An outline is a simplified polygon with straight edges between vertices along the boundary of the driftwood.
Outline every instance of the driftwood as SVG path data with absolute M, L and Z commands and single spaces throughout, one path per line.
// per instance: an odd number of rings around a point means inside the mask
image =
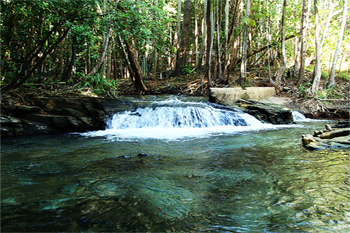
M 302 135 L 302 141 L 303 145 L 306 149 L 313 150 L 320 150 L 330 148 L 346 148 L 350 146 L 350 127 L 337 129 L 333 130 L 331 126 L 327 124 L 325 127 L 325 130 L 317 131 L 314 132 L 314 135 L 306 134 L 307 135 Z
M 334 130 L 330 131 L 324 132 L 320 135 L 318 136 L 322 139 L 331 139 L 337 137 L 341 137 L 345 136 L 350 135 L 350 128 L 345 128 L 343 129 Z

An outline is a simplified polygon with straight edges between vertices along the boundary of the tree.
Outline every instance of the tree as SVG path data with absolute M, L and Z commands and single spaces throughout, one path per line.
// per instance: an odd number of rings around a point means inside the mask
M 281 21 L 281 46 L 282 62 L 281 66 L 276 73 L 275 77 L 275 81 L 278 86 L 281 82 L 281 80 L 282 76 L 287 64 L 286 58 L 285 43 L 285 16 L 286 12 L 287 2 L 286 0 L 283 0 L 283 5 Z M 314 0 L 316 1 L 318 0 Z
M 249 14 L 250 0 L 247 0 L 246 7 L 246 15 L 244 21 L 244 31 L 242 47 L 242 60 L 241 64 L 240 77 L 238 81 L 239 84 L 242 85 L 246 82 L 246 78 L 247 60 L 247 26 L 247 22 L 249 18 Z
M 341 28 L 340 29 L 339 36 L 335 52 L 331 71 L 329 75 L 329 80 L 327 86 L 329 88 L 335 85 L 335 78 L 334 80 L 336 66 L 338 57 L 339 54 L 342 41 L 346 23 L 347 16 L 348 0 L 344 0 L 343 12 Z
M 180 41 L 180 45 L 178 50 L 177 52 L 177 56 L 175 69 L 172 75 L 173 76 L 178 76 L 182 74 L 183 74 L 183 70 L 185 65 L 186 65 L 187 59 L 187 54 L 189 39 L 190 24 L 192 5 L 191 0 L 185 0 L 184 7 L 184 17 L 181 35 L 181 37 L 179 37 Z
M 217 64 L 216 68 L 217 72 L 217 74 L 219 82 L 223 82 L 222 71 L 222 70 L 221 63 L 222 65 L 221 59 L 220 42 L 220 25 L 221 23 L 220 18 L 221 14 L 219 14 L 220 7 L 219 2 L 219 0 L 216 0 L 216 40 L 217 38 L 216 43 Z
M 203 8 L 203 12 L 202 29 L 202 41 L 201 48 L 198 60 L 198 65 L 197 69 L 200 70 L 202 69 L 203 62 L 204 50 L 205 52 L 206 39 L 207 33 L 206 33 L 207 15 L 207 1 L 205 0 L 204 3 Z
M 205 82 L 206 81 L 208 81 L 208 87 L 212 86 L 211 85 L 211 79 L 210 75 L 211 67 L 211 60 L 212 42 L 212 16 L 211 1 L 209 0 L 207 0 L 207 11 L 205 12 L 207 21 L 206 24 L 207 38 L 207 42 L 206 61 L 206 69 L 204 77 Z
M 130 66 L 131 66 L 133 72 L 132 75 L 132 79 L 135 90 L 140 93 L 143 93 L 147 91 L 147 89 L 144 84 L 143 81 L 143 75 L 141 66 L 138 59 L 138 52 L 135 47 L 135 43 L 134 38 L 130 38 L 129 41 L 125 41 L 125 42 L 127 49 L 128 58 L 130 62 Z
M 319 40 L 320 27 L 319 22 L 319 18 L 318 11 L 317 0 L 314 0 L 314 4 L 315 20 L 315 42 L 316 52 L 316 56 L 315 73 L 312 86 L 312 93 L 314 93 L 318 90 L 321 78 L 321 61 L 320 63 L 321 57 L 321 48 Z
M 303 0 L 302 13 L 301 25 L 300 34 L 300 41 L 301 45 L 300 54 L 300 65 L 299 76 L 297 84 L 298 86 L 302 84 L 301 83 L 303 79 L 305 67 L 305 36 L 306 20 L 306 0 Z

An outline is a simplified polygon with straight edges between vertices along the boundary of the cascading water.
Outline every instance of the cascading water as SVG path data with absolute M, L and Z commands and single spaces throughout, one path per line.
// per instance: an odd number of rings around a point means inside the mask
M 299 121 L 308 121 L 311 119 L 306 118 L 303 114 L 297 111 L 292 111 L 292 113 L 294 121 L 298 122 Z
M 85 133 L 82 135 L 91 136 L 103 136 L 123 138 L 162 138 L 171 139 L 185 137 L 197 137 L 214 134 L 233 133 L 242 131 L 266 129 L 278 127 L 270 124 L 265 124 L 254 117 L 250 115 L 233 108 L 220 108 L 204 102 L 186 102 L 176 99 L 163 101 L 154 101 L 146 106 L 140 107 L 133 111 L 127 111 L 115 114 L 107 124 L 108 126 L 106 130 Z

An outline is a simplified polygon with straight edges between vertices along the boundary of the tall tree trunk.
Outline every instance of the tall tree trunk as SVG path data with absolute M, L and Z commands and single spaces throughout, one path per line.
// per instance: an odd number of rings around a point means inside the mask
M 207 5 L 207 1 L 205 0 L 204 3 L 203 15 L 202 26 L 202 43 L 200 52 L 198 60 L 198 65 L 197 69 L 200 70 L 202 69 L 203 62 L 204 50 L 205 52 L 206 36 L 207 36 L 206 29 L 207 17 L 206 19 Z
M 180 40 L 181 40 L 180 36 L 181 30 L 181 0 L 178 0 L 178 9 L 177 24 L 177 46 L 175 47 L 179 48 L 180 44 Z
M 329 77 L 329 79 L 327 87 L 330 88 L 335 85 L 335 72 L 338 56 L 339 54 L 342 41 L 346 23 L 347 16 L 348 0 L 344 0 L 343 12 L 341 28 L 339 34 L 339 36 L 335 52 L 333 62 L 331 71 Z
M 187 60 L 187 54 L 189 38 L 190 22 L 192 6 L 191 0 L 185 0 L 184 7 L 184 17 L 181 36 L 180 40 L 180 44 L 179 48 L 177 52 L 177 57 L 176 62 L 175 69 L 172 75 L 170 76 L 178 76 L 182 74 L 183 74 L 183 70 L 186 64 Z
M 297 86 L 300 86 L 302 82 L 304 76 L 305 66 L 305 48 L 306 40 L 305 42 L 306 20 L 306 0 L 303 0 L 302 15 L 301 25 L 300 36 L 301 49 L 300 50 L 300 65 L 299 76 L 297 84 Z
M 229 18 L 229 0 L 226 0 L 225 3 L 225 27 L 224 36 L 225 34 L 223 49 L 224 47 L 223 56 L 223 61 L 224 67 L 223 76 L 223 80 L 222 80 L 224 84 L 226 84 L 228 83 L 228 79 L 224 78 L 227 71 L 228 59 L 228 47 L 229 43 L 228 38 L 229 40 L 228 36 Z
M 335 5 L 333 1 L 328 2 L 331 4 L 331 8 L 329 13 L 327 19 L 326 25 L 323 31 L 321 43 L 320 42 L 319 49 L 321 50 L 320 53 L 321 54 L 325 38 L 327 37 L 329 25 L 330 23 L 330 21 L 332 17 L 334 6 Z M 318 67 L 318 65 L 316 64 L 313 71 L 313 79 L 315 79 L 316 74 L 316 70 Z M 320 30 L 319 33 L 320 35 Z M 317 54 L 317 51 L 316 52 Z M 321 68 L 320 69 L 321 71 Z
M 282 62 L 281 66 L 276 73 L 275 78 L 276 83 L 278 86 L 281 82 L 282 77 L 284 70 L 285 70 L 287 61 L 286 60 L 285 41 L 285 13 L 287 5 L 287 1 L 285 0 L 283 2 L 282 16 L 281 23 L 281 46 L 282 58 Z M 318 0 L 314 0 L 316 1 Z
M 147 89 L 144 84 L 143 81 L 143 75 L 141 66 L 138 59 L 138 53 L 135 47 L 133 37 L 132 39 L 131 37 L 130 42 L 125 41 L 127 49 L 128 56 L 129 62 L 130 60 L 130 65 L 133 71 L 132 75 L 132 79 L 135 90 L 137 92 L 141 94 L 142 94 L 147 91 Z
M 222 74 L 221 59 L 220 42 L 220 25 L 221 19 L 220 21 L 221 16 L 222 15 L 218 13 L 222 11 L 218 11 L 221 10 L 221 7 L 219 7 L 219 0 L 216 0 L 216 30 L 217 36 L 216 34 L 217 40 L 217 62 L 218 78 L 220 83 L 224 82 L 223 81 Z
M 268 41 L 267 50 L 267 54 L 268 68 L 268 72 L 269 82 L 272 84 L 274 84 L 274 82 L 271 76 L 271 72 L 270 65 L 271 65 L 270 60 L 270 44 L 269 44 L 271 40 L 270 29 L 270 17 L 271 16 L 267 15 L 266 25 L 267 37 L 267 43 Z M 268 4 L 267 0 L 266 2 L 266 6 L 267 12 L 269 11 Z
M 319 86 L 321 78 L 321 61 L 320 63 L 321 57 L 321 51 L 322 47 L 320 46 L 319 39 L 320 30 L 319 19 L 318 11 L 317 0 L 314 0 L 314 4 L 315 20 L 315 42 L 316 52 L 316 56 L 315 73 L 312 85 L 312 93 L 315 93 L 319 88 Z
M 108 78 L 109 79 L 111 75 L 112 65 L 112 43 L 109 43 L 107 51 L 107 59 L 106 74 L 106 78 Z
M 233 33 L 237 28 L 239 24 L 239 20 L 238 19 L 240 14 L 239 7 L 241 3 L 241 0 L 236 0 L 234 10 L 234 12 L 229 30 L 227 42 L 228 41 L 229 46 L 230 44 L 230 39 Z M 237 36 L 235 36 L 231 44 L 232 44 L 232 53 L 230 61 L 228 61 L 226 62 L 228 63 L 230 62 L 230 65 L 228 67 L 227 72 L 225 76 L 225 83 L 228 83 L 229 77 L 230 74 L 236 65 L 237 63 L 236 59 L 237 45 Z
M 130 74 L 132 83 L 134 82 L 132 74 L 133 74 L 133 70 L 130 64 L 131 64 L 127 55 L 127 53 L 123 44 L 123 42 L 119 34 L 117 35 L 118 37 L 118 42 L 120 47 L 122 51 L 122 54 L 125 60 L 125 62 L 127 65 L 128 70 Z M 119 63 L 122 65 L 122 62 Z M 121 69 L 123 68 L 125 67 L 121 67 Z
M 112 50 L 113 64 L 113 80 L 119 79 L 118 78 L 118 72 L 117 61 L 117 57 L 116 46 L 114 46 L 114 49 Z M 115 45 L 115 43 L 114 38 L 112 38 L 112 44 Z
M 87 45 L 87 56 L 86 60 L 87 58 L 86 66 L 87 70 L 86 75 L 91 69 L 91 57 L 90 44 L 88 40 Z
M 62 80 L 63 81 L 68 81 L 71 75 L 71 73 L 73 69 L 76 58 L 76 49 L 75 42 L 76 44 L 76 39 L 74 36 L 72 40 L 72 45 L 71 60 L 67 66 L 66 70 L 63 75 Z
M 321 42 L 320 46 L 322 49 L 324 42 L 324 41 L 328 34 L 328 32 L 330 21 L 333 15 L 334 6 L 335 6 L 334 2 L 333 1 L 329 1 L 330 5 L 331 3 L 331 8 L 328 16 L 326 25 L 324 30 L 323 31 L 322 39 Z
M 198 27 L 198 23 L 197 14 L 195 14 L 195 30 L 194 34 L 195 32 L 194 50 L 193 48 L 194 54 L 193 52 L 191 61 L 195 60 L 195 67 L 199 66 L 198 65 L 198 40 L 199 36 Z
M 109 42 L 110 37 L 112 33 L 112 29 L 110 29 L 105 41 L 104 47 L 100 58 L 96 65 L 94 67 L 89 73 L 89 75 L 95 75 L 100 69 L 105 60 L 106 53 L 108 48 Z
M 247 59 L 247 23 L 245 20 L 244 27 L 244 31 L 242 45 L 242 60 L 241 65 L 240 76 L 238 82 L 241 86 L 242 85 L 246 82 L 246 77 Z M 250 0 L 247 0 L 246 7 L 246 17 L 245 15 L 246 20 L 247 20 L 249 16 Z
M 207 42 L 206 61 L 206 71 L 204 76 L 204 80 L 207 81 L 208 81 L 208 89 L 211 85 L 211 79 L 210 74 L 211 66 L 211 62 L 212 40 L 212 21 L 211 17 L 212 13 L 211 6 L 211 0 L 207 0 L 207 10 L 206 14 L 207 24 L 206 22 L 207 30 Z

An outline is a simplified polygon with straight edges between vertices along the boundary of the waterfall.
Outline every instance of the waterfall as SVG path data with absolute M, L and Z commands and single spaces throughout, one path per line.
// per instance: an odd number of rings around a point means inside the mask
M 292 111 L 293 120 L 296 122 L 308 121 L 311 119 L 306 118 L 303 114 L 297 111 Z
M 171 107 L 139 108 L 134 112 L 129 111 L 114 115 L 112 119 L 109 123 L 109 129 L 123 129 L 132 128 L 136 129 L 145 128 L 162 128 L 166 129 L 181 128 L 207 128 L 221 126 L 244 126 L 261 125 L 261 122 L 254 118 L 248 118 L 249 114 L 240 114 L 233 112 L 190 106 L 185 107 Z
M 174 100 L 156 101 L 146 104 L 139 104 L 143 107 L 139 107 L 133 111 L 128 111 L 117 113 L 108 121 L 106 130 L 97 131 L 85 133 L 82 135 L 91 136 L 104 136 L 116 138 L 150 138 L 173 139 L 187 137 L 195 137 L 206 136 L 216 134 L 230 134 L 245 131 L 258 130 L 279 127 L 269 124 L 265 124 L 254 117 L 237 109 L 203 102 L 186 102 L 176 99 Z

